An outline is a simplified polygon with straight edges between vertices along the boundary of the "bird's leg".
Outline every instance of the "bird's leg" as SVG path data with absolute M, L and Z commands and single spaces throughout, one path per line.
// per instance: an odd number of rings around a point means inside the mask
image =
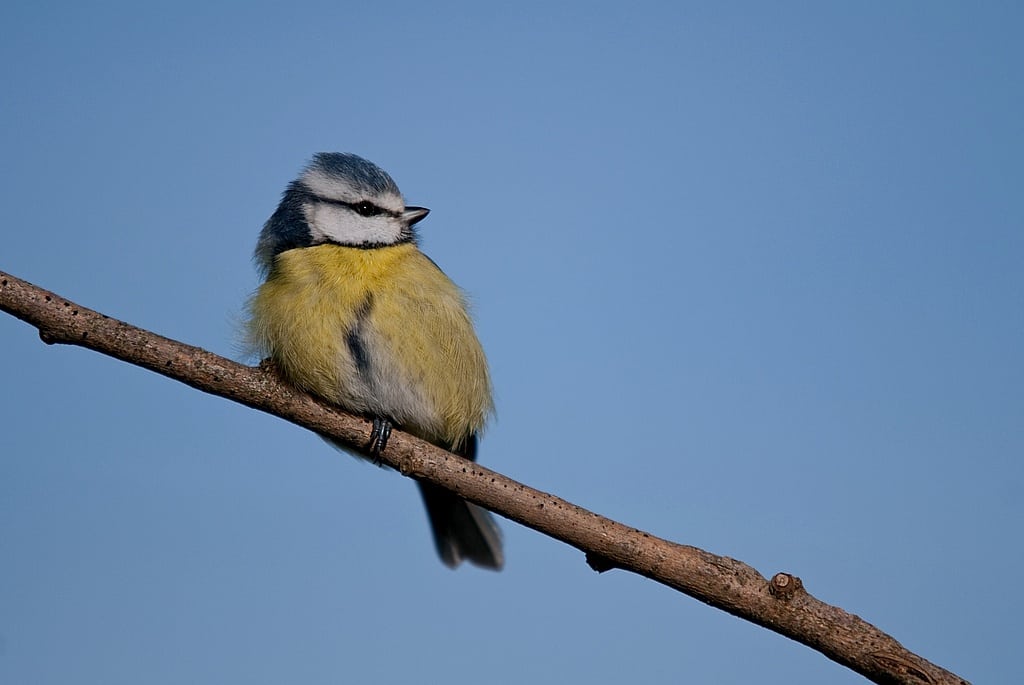
M 374 417 L 372 424 L 372 429 L 369 441 L 366 447 L 375 464 L 380 465 L 380 456 L 386 447 L 392 430 L 392 424 L 388 419 L 380 417 Z

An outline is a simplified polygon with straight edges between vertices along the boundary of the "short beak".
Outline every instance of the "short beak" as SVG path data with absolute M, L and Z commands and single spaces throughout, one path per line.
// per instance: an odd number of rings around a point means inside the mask
M 412 226 L 426 217 L 430 210 L 423 207 L 409 206 L 403 211 L 402 216 L 408 226 Z

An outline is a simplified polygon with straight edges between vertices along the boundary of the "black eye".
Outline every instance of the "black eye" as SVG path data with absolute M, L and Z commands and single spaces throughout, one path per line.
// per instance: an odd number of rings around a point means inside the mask
M 380 208 L 368 201 L 363 201 L 354 205 L 355 211 L 362 216 L 367 217 L 379 215 L 382 211 Z

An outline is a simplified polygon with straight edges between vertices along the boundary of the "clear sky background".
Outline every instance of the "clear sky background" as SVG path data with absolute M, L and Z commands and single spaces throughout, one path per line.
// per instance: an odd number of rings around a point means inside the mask
M 115 317 L 237 359 L 241 307 L 258 282 L 249 256 L 284 187 L 315 151 L 355 151 L 388 169 L 411 202 L 434 210 L 420 226 L 423 247 L 471 296 L 497 389 L 498 416 L 480 448 L 486 466 L 655 534 L 744 560 L 767 576 L 783 569 L 801 576 L 812 594 L 866 618 L 922 655 L 978 683 L 1019 683 L 1024 461 L 1024 12 L 1019 3 L 463 3 L 4 3 L 0 11 L 0 268 Z M 335 452 L 303 429 L 85 350 L 41 345 L 33 328 L 0 314 L 0 682 L 11 685 L 237 683 L 857 683 L 863 680 L 809 649 L 625 572 L 595 575 L 574 550 L 505 520 L 507 569 L 499 574 L 439 564 L 413 482 Z

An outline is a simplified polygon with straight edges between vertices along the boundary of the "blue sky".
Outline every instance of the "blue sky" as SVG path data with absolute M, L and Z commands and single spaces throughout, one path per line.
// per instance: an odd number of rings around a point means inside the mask
M 664 3 L 483 6 L 478 3 L 177 3 L 164 5 L 8 2 L 0 10 L 1 268 L 110 315 L 237 359 L 241 306 L 258 281 L 249 255 L 283 188 L 315 151 L 355 151 L 389 170 L 410 202 L 434 210 L 420 226 L 424 250 L 470 293 L 497 389 L 498 416 L 481 445 L 485 465 L 649 532 L 745 560 L 765 574 L 795 572 L 814 595 L 868 619 L 920 654 L 976 682 L 1020 682 L 1019 638 L 1024 422 L 1024 160 L 1023 12 L 1016 3 Z M 590 573 L 580 553 L 507 521 L 505 572 L 448 571 L 436 559 L 413 483 L 333 451 L 302 429 L 81 349 L 43 346 L 27 325 L 0 315 L 0 681 L 11 684 L 536 682 L 855 683 L 864 681 L 811 650 L 634 576 Z

